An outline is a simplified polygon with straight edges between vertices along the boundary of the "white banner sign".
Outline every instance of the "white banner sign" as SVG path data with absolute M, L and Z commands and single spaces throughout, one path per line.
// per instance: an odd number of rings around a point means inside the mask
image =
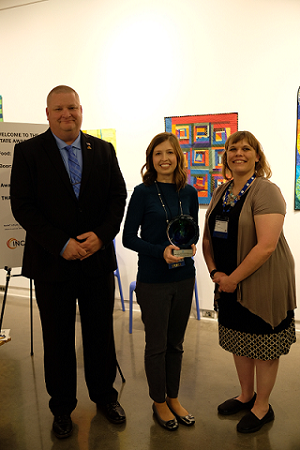
M 25 241 L 25 232 L 21 226 L 16 222 L 12 214 L 10 204 L 10 177 L 13 158 L 13 152 L 15 144 L 31 138 L 45 131 L 48 127 L 48 125 L 0 122 L 0 269 L 7 267 L 11 268 L 16 267 L 22 267 L 22 262 L 23 252 Z

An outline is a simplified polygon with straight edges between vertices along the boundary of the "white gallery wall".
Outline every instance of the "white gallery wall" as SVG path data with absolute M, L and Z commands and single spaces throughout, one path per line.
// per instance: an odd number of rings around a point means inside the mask
M 83 129 L 115 128 L 117 132 L 117 152 L 120 165 L 127 183 L 129 197 L 134 186 L 141 182 L 140 169 L 144 162 L 146 148 L 154 135 L 164 130 L 164 116 L 238 112 L 240 129 L 250 130 L 261 141 L 273 172 L 271 180 L 280 186 L 287 203 L 287 214 L 284 227 L 285 234 L 295 258 L 297 274 L 300 263 L 299 231 L 300 227 L 300 211 L 294 211 L 294 189 L 297 91 L 300 84 L 299 28 L 300 6 L 299 0 L 143 0 L 0 0 L 1 43 L 0 93 L 3 97 L 3 113 L 5 122 L 46 123 L 45 100 L 49 91 L 58 84 L 67 84 L 76 89 L 80 96 L 84 114 Z M 137 255 L 122 247 L 120 234 L 117 238 L 117 255 L 125 296 L 128 300 L 128 284 L 136 278 Z M 206 270 L 199 243 L 196 258 L 198 290 L 202 309 L 212 309 L 213 287 Z M 28 286 L 28 281 L 22 278 L 13 278 L 10 286 Z M 199 208 L 200 225 L 202 230 L 206 205 Z M 0 272 L 0 284 L 5 284 L 5 270 Z M 297 293 L 300 304 L 300 281 L 297 277 Z M 300 308 L 296 316 L 300 320 Z

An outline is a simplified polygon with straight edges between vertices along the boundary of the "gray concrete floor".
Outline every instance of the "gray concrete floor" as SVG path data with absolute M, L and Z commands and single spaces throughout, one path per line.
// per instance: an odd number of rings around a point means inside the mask
M 161 428 L 153 417 L 143 365 L 144 333 L 139 311 L 134 312 L 133 331 L 131 336 L 128 331 L 129 313 L 116 309 L 114 314 L 116 347 L 118 360 L 126 379 L 123 385 L 118 373 L 115 385 L 120 393 L 120 401 L 127 414 L 127 423 L 121 426 L 113 425 L 100 413 L 89 399 L 85 385 L 80 332 L 80 319 L 77 315 L 78 395 L 78 405 L 72 415 L 75 430 L 71 438 L 60 441 L 51 434 L 52 416 L 48 408 L 48 396 L 45 389 L 43 375 L 43 354 L 40 324 L 37 309 L 34 305 L 34 356 L 30 356 L 30 333 L 29 300 L 9 295 L 2 328 L 10 328 L 12 340 L 0 347 L 0 375 L 1 385 L 0 408 L 0 450 L 92 450 L 96 449 L 111 450 L 175 450 L 179 449 L 230 450 L 240 449 L 259 450 L 300 450 L 300 341 L 293 345 L 290 354 L 281 358 L 280 368 L 276 385 L 272 394 L 271 401 L 276 417 L 274 422 L 266 425 L 260 432 L 249 435 L 242 435 L 236 432 L 236 425 L 243 413 L 226 418 L 218 416 L 216 408 L 219 403 L 239 393 L 239 386 L 231 355 L 218 347 L 217 324 L 213 319 L 190 319 L 186 336 L 180 395 L 181 402 L 196 417 L 196 426 L 189 428 L 181 425 L 177 431 L 169 432 Z

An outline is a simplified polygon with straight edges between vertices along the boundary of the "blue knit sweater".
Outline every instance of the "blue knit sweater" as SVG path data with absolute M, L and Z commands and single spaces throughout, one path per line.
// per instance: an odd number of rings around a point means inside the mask
M 160 201 L 155 184 L 148 186 L 141 184 L 136 186 L 130 200 L 124 227 L 123 236 L 123 245 L 132 250 L 138 252 L 138 269 L 137 280 L 146 283 L 161 283 L 178 281 L 195 277 L 194 263 L 192 258 L 185 258 L 185 265 L 171 270 L 163 257 L 164 250 L 170 243 L 167 237 L 166 229 L 167 231 L 166 214 Z M 165 204 L 169 220 L 181 214 L 180 209 L 178 195 L 175 184 L 163 183 L 157 182 L 158 186 Z M 182 204 L 183 214 L 192 216 L 198 225 L 198 201 L 197 192 L 191 185 L 186 185 L 179 193 L 180 199 Z

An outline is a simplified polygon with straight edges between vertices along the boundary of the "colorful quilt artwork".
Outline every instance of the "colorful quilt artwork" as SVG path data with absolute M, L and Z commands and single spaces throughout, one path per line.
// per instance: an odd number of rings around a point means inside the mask
M 116 151 L 116 130 L 114 129 L 96 129 L 94 130 L 82 130 L 83 132 L 88 134 L 94 136 L 111 143 L 114 147 Z
M 296 160 L 295 165 L 296 163 L 295 172 L 295 200 L 294 209 L 296 210 L 300 210 L 300 87 L 299 87 L 297 95 L 297 123 L 296 144 Z
M 0 122 L 3 122 L 3 110 L 2 101 L 2 97 L 0 94 Z
M 199 204 L 209 204 L 213 192 L 215 188 L 224 182 L 221 172 L 221 158 L 226 140 L 231 134 L 237 131 L 238 127 L 238 113 L 223 113 L 217 114 L 165 117 L 165 131 L 174 133 L 178 138 L 182 149 L 186 158 L 186 168 L 188 176 L 188 183 L 194 186 L 198 192 Z

